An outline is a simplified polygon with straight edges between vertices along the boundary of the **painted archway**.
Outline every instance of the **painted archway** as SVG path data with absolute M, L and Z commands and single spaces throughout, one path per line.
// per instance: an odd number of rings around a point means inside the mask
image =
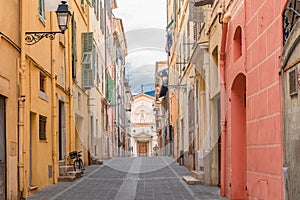
M 246 189 L 247 175 L 247 162 L 246 139 L 246 78 L 244 74 L 240 73 L 235 78 L 232 85 L 231 92 L 231 143 L 232 147 L 231 152 L 231 158 L 232 170 L 231 185 L 232 189 L 231 198 L 234 199 L 246 199 L 247 197 Z

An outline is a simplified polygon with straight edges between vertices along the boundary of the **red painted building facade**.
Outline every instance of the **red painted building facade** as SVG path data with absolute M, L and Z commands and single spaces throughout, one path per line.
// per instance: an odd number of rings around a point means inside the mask
M 279 72 L 280 68 L 280 57 L 282 49 L 282 13 L 286 3 L 285 0 L 246 0 L 242 1 L 225 1 L 227 13 L 224 18 L 220 56 L 221 96 L 221 123 L 222 151 L 221 194 L 233 199 L 283 199 L 282 170 L 282 128 L 281 99 L 281 85 Z

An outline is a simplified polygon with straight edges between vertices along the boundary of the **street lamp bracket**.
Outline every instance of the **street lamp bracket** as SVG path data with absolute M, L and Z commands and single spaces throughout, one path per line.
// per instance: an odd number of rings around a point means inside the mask
M 68 27 L 69 19 L 71 15 L 71 13 L 68 8 L 67 2 L 65 1 L 61 1 L 61 4 L 59 4 L 57 9 L 56 12 L 58 22 L 58 26 L 61 31 L 47 32 L 25 32 L 25 40 L 27 45 L 32 45 L 38 43 L 41 39 L 45 38 L 49 38 L 50 40 L 54 40 L 57 33 L 62 33 L 63 35 L 66 29 L 67 31 Z

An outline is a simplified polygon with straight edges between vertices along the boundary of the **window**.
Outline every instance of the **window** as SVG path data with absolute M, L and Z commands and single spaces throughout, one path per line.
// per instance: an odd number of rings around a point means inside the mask
M 39 118 L 39 138 L 40 140 L 44 140 L 48 139 L 46 137 L 46 124 L 47 118 L 44 116 L 40 115 Z
M 104 13 L 105 15 L 104 11 L 103 4 L 101 0 L 100 3 L 100 28 L 102 32 L 103 34 L 104 32 L 105 28 Z
M 42 21 L 45 22 L 45 5 L 44 0 L 39 0 L 38 2 L 39 16 Z
M 191 21 L 195 23 L 201 23 L 205 22 L 205 20 L 204 11 L 198 7 L 194 6 L 194 3 L 189 3 L 189 21 Z
M 283 45 L 285 45 L 291 33 L 292 33 L 296 26 L 295 26 L 296 24 L 299 20 L 299 14 L 298 14 L 300 7 L 300 1 L 290 0 L 284 5 L 286 5 L 286 9 L 285 7 L 282 18 L 283 30 Z
M 240 26 L 239 25 L 236 29 L 233 40 L 233 50 L 234 62 L 235 62 L 241 57 L 242 53 L 242 30 Z
M 78 110 L 80 110 L 81 106 L 81 94 L 82 93 L 78 92 Z
M 96 12 L 96 14 L 95 12 L 97 19 L 98 20 L 99 20 L 100 14 L 99 4 L 99 0 L 96 0 L 96 10 L 95 8 Z
M 197 23 L 193 23 L 193 36 L 194 42 L 196 42 L 198 38 L 198 27 Z
M 40 91 L 45 92 L 45 84 L 46 76 L 41 73 L 40 74 Z
M 64 68 L 65 67 L 61 66 L 60 71 L 60 81 L 63 86 L 65 83 L 65 79 Z
M 297 86 L 297 68 L 293 69 L 293 70 L 289 72 L 289 92 L 290 96 L 292 96 L 297 95 L 298 91 Z
M 83 56 L 82 60 L 82 64 L 86 64 L 91 65 L 91 61 L 92 63 L 91 59 L 92 55 L 91 53 L 84 53 Z

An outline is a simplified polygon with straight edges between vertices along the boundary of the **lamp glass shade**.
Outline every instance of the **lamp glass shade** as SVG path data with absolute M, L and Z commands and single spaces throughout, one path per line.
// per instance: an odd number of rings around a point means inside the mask
M 71 15 L 70 11 L 68 10 L 68 6 L 65 1 L 62 1 L 60 5 L 58 7 L 56 12 L 57 16 L 58 24 L 59 28 L 63 33 L 67 28 L 68 30 L 68 25 L 69 19 Z
M 156 115 L 157 113 L 157 111 L 155 107 L 153 110 L 153 114 Z

